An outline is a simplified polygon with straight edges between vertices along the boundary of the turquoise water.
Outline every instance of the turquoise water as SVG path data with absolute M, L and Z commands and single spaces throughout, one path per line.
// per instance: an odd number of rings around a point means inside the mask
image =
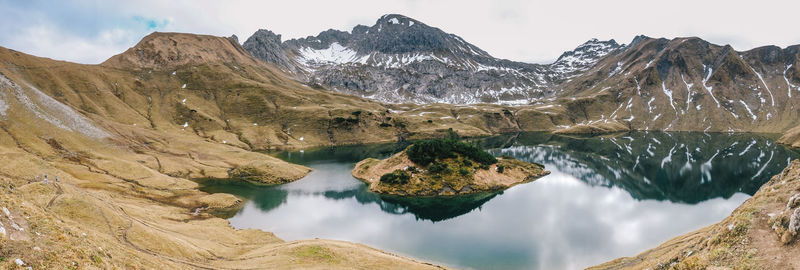
M 496 155 L 510 155 L 519 159 L 543 164 L 553 173 L 531 183 L 516 186 L 503 192 L 452 198 L 409 199 L 379 196 L 366 190 L 366 185 L 353 178 L 349 173 L 356 162 L 367 157 L 385 157 L 403 149 L 404 145 L 390 144 L 334 147 L 274 154 L 279 158 L 315 169 L 305 178 L 292 183 L 268 187 L 242 183 L 210 181 L 202 183 L 205 191 L 232 193 L 247 200 L 245 207 L 228 218 L 235 228 L 255 228 L 269 231 L 286 240 L 321 238 L 358 242 L 399 254 L 458 268 L 493 269 L 579 269 L 623 256 L 632 256 L 676 236 L 718 222 L 749 197 L 767 180 L 800 155 L 774 143 L 775 136 L 752 134 L 727 134 L 636 132 L 612 136 L 593 137 L 563 136 L 540 133 L 526 133 L 488 138 L 472 141 Z

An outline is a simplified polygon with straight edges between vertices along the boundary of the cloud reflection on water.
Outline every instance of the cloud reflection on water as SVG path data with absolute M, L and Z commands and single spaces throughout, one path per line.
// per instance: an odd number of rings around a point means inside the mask
M 235 228 L 257 228 L 272 232 L 286 240 L 321 238 L 354 241 L 408 256 L 462 268 L 541 269 L 576 269 L 604 262 L 618 257 L 634 255 L 673 237 L 719 221 L 744 201 L 766 178 L 750 179 L 761 169 L 765 177 L 786 165 L 776 161 L 766 162 L 770 151 L 784 159 L 798 156 L 772 143 L 769 139 L 756 136 L 735 137 L 724 135 L 716 137 L 699 134 L 631 134 L 631 139 L 551 137 L 535 134 L 503 139 L 501 145 L 505 149 L 492 152 L 511 154 L 518 158 L 545 163 L 552 174 L 532 183 L 519 185 L 500 194 L 447 205 L 448 211 L 432 212 L 428 209 L 414 208 L 415 204 L 388 201 L 373 193 L 367 192 L 365 186 L 350 175 L 354 160 L 377 153 L 368 149 L 354 147 L 318 154 L 307 151 L 301 160 L 316 170 L 309 176 L 293 183 L 270 187 L 217 187 L 216 191 L 233 193 L 248 199 L 244 208 L 229 220 Z M 709 171 L 703 171 L 701 164 L 707 163 L 715 155 Z M 629 146 L 637 154 L 621 157 Z M 704 173 L 711 173 L 712 181 L 701 180 Z M 688 161 L 692 169 L 680 172 Z M 491 147 L 492 141 L 484 141 L 485 146 Z

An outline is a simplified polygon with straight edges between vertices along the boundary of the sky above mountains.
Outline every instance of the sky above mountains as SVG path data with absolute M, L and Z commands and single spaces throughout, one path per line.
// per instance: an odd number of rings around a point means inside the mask
M 356 24 L 371 25 L 383 14 L 395 13 L 405 15 L 459 36 L 497 57 L 527 62 L 546 63 L 554 61 L 563 51 L 571 49 L 591 38 L 614 39 L 625 44 L 638 34 L 659 37 L 697 36 L 717 44 L 730 44 L 739 51 L 765 45 L 777 45 L 783 47 L 800 43 L 800 31 L 795 31 L 796 11 L 800 9 L 800 1 L 763 0 L 759 1 L 685 0 L 661 1 L 621 0 L 597 1 L 534 1 L 512 0 L 479 1 L 437 0 L 390 0 L 382 1 L 360 0 L 318 1 L 299 0 L 287 1 L 226 1 L 188 0 L 166 1 L 153 0 L 121 1 L 81 0 L 47 1 L 33 0 L 29 1 L 0 0 L 0 46 L 39 56 L 91 64 L 96 64 L 134 45 L 144 36 L 154 31 L 181 32 L 227 36 L 235 34 L 243 41 L 260 28 L 269 29 L 286 39 L 315 35 L 327 29 L 351 30 Z

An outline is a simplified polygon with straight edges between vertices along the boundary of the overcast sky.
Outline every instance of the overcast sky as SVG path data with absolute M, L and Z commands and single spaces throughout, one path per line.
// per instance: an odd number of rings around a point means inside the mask
M 144 36 L 154 31 L 186 32 L 224 36 L 237 35 L 242 42 L 260 27 L 283 35 L 283 39 L 310 36 L 331 28 L 348 31 L 357 24 L 372 25 L 383 14 L 396 13 L 405 15 L 459 36 L 497 57 L 526 62 L 547 63 L 554 61 L 563 51 L 571 49 L 591 38 L 614 39 L 621 43 L 627 43 L 638 34 L 657 37 L 697 36 L 718 44 L 730 44 L 739 51 L 770 44 L 784 47 L 800 43 L 800 33 L 797 29 L 800 0 L 721 1 L 683 0 L 659 1 L 634 0 L 538 1 L 510 0 L 478 1 L 452 0 L 336 0 L 312 1 L 302 0 L 256 1 L 143 0 L 131 1 L 71 0 L 51 1 L 25 0 L 0 0 L 0 45 L 34 55 L 91 64 L 98 63 L 134 45 Z

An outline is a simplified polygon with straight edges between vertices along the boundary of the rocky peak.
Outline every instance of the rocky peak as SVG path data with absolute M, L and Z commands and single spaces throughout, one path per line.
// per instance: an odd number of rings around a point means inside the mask
M 425 25 L 418 21 L 406 16 L 398 14 L 387 14 L 382 16 L 377 20 L 375 25 L 393 26 L 403 26 L 410 27 L 416 24 L 422 26 L 427 27 L 429 26 Z
M 298 71 L 294 62 L 286 55 L 281 39 L 281 35 L 276 34 L 271 31 L 263 29 L 260 29 L 245 41 L 242 46 L 246 50 L 253 56 L 266 62 L 274 64 L 284 71 L 291 73 L 295 73 Z
M 330 48 L 334 43 L 353 51 L 360 55 L 365 55 L 373 53 L 390 54 L 441 53 L 463 56 L 473 56 L 490 57 L 489 54 L 455 35 L 447 33 L 437 28 L 431 27 L 417 20 L 399 14 L 389 14 L 380 17 L 373 26 L 356 25 L 350 32 L 331 29 L 314 36 L 286 41 L 284 47 L 291 49 L 298 50 L 309 48 L 316 50 L 322 50 Z
M 631 42 L 629 46 L 633 46 L 639 43 L 639 42 L 651 39 L 653 39 L 645 35 L 639 35 L 635 37 L 634 38 Z
M 381 17 L 369 30 L 364 33 L 364 37 L 359 47 L 359 52 L 368 51 L 375 51 L 387 54 L 397 54 L 417 52 L 424 52 L 428 53 L 441 52 L 448 52 L 458 55 L 471 55 L 489 57 L 488 53 L 465 41 L 456 35 L 447 33 L 437 28 L 429 26 L 416 20 L 402 15 L 394 14 L 389 14 Z
M 562 74 L 569 75 L 573 73 L 585 70 L 595 65 L 600 59 L 616 49 L 623 47 L 613 39 L 606 41 L 601 41 L 595 38 L 593 38 L 575 48 L 574 50 L 565 52 L 551 65 L 554 71 Z

